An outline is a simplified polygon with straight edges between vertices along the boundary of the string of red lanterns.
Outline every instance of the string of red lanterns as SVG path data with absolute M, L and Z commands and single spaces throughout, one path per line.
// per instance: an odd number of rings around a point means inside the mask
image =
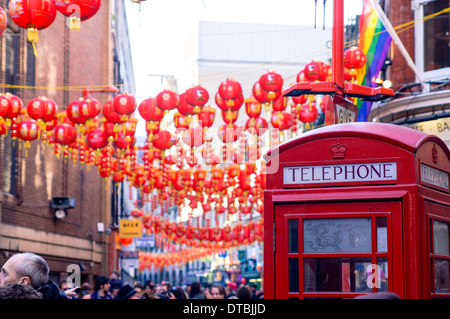
M 160 206 L 160 217 L 154 212 L 135 213 L 132 217 L 142 219 L 146 233 L 154 233 L 178 245 L 195 248 L 228 247 L 262 241 L 263 193 L 265 186 L 264 164 L 257 170 L 255 162 L 261 156 L 262 144 L 262 135 L 270 129 L 273 136 L 275 131 L 297 131 L 298 122 L 311 123 L 317 119 L 319 111 L 314 96 L 282 97 L 283 80 L 276 72 L 268 71 L 254 84 L 251 97 L 244 99 L 240 83 L 231 79 L 223 81 L 214 97 L 217 106 L 220 110 L 224 124 L 218 128 L 217 134 L 223 145 L 221 158 L 212 147 L 212 138 L 209 131 L 215 122 L 216 109 L 208 105 L 209 93 L 199 85 L 193 87 L 180 94 L 166 90 L 141 102 L 138 107 L 133 96 L 122 92 L 102 105 L 92 97 L 81 97 L 71 102 L 64 111 L 60 111 L 54 101 L 45 97 L 37 97 L 24 104 L 19 97 L 8 93 L 0 95 L 0 135 L 9 133 L 14 140 L 23 141 L 28 148 L 32 141 L 40 139 L 47 144 L 53 146 L 56 155 L 78 161 L 83 165 L 96 166 L 102 177 L 120 183 L 126 180 L 141 192 L 143 203 L 150 202 L 153 210 Z M 320 81 L 329 76 L 330 67 L 320 61 L 311 61 L 296 77 L 305 81 Z M 203 212 L 196 220 L 198 225 L 192 226 L 195 217 L 190 212 L 187 221 L 177 223 L 164 221 L 169 207 L 175 204 L 180 207 L 189 207 L 191 212 L 196 209 Z M 144 147 L 135 147 L 135 133 L 137 120 L 132 114 L 137 110 L 146 122 L 147 141 Z M 175 133 L 159 126 L 168 113 L 173 114 Z M 361 67 L 361 63 L 351 59 L 361 59 L 361 54 L 347 54 L 348 66 L 353 69 Z M 235 125 L 240 109 L 244 105 L 248 119 L 243 127 Z M 227 220 L 237 215 L 238 224 L 232 228 L 220 223 L 218 219 Z M 251 217 L 252 210 L 261 214 L 260 223 L 254 223 Z M 200 149 L 204 166 L 195 155 L 195 149 Z M 224 160 L 232 160 L 223 168 L 218 165 Z M 138 151 L 142 152 L 142 162 L 138 162 Z M 241 216 L 251 216 L 245 222 L 241 222 Z M 209 227 L 209 220 L 214 221 L 214 227 Z M 261 117 L 264 108 L 268 117 Z M 244 164 L 245 155 L 250 161 Z

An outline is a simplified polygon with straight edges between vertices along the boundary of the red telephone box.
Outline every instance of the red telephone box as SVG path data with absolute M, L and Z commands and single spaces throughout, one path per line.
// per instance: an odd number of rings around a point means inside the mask
M 264 256 L 265 297 L 270 299 L 325 298 L 350 298 L 363 294 L 385 291 L 394 292 L 403 298 L 450 298 L 450 254 L 449 250 L 450 206 L 450 152 L 444 142 L 437 137 L 404 127 L 379 123 L 351 123 L 328 126 L 305 133 L 300 137 L 274 147 L 265 155 L 267 170 L 267 186 L 264 196 L 264 221 L 265 225 Z

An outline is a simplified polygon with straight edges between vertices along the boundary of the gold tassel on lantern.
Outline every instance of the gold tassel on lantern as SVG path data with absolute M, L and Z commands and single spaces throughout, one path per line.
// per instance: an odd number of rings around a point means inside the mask
M 79 17 L 74 16 L 70 16 L 69 18 L 68 16 L 69 29 L 72 30 L 80 30 L 81 26 L 81 21 Z
M 34 54 L 36 57 L 37 55 L 37 53 L 35 43 L 39 41 L 38 30 L 35 28 L 28 28 L 28 41 L 32 43 Z

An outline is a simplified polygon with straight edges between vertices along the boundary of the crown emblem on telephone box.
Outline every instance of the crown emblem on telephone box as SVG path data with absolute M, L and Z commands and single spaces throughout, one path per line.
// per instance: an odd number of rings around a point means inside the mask
M 330 150 L 332 154 L 332 158 L 335 159 L 341 159 L 345 158 L 347 147 L 344 145 L 340 143 L 340 139 L 338 139 L 336 144 L 334 144 L 330 146 Z

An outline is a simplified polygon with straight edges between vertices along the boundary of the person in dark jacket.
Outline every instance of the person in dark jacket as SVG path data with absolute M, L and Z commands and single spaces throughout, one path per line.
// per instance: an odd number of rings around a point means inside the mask
M 60 290 L 56 284 L 49 279 L 49 267 L 45 259 L 38 255 L 28 252 L 13 255 L 11 258 L 6 261 L 1 270 L 0 275 L 0 287 L 4 286 L 10 283 L 17 283 L 25 285 L 29 285 L 42 294 L 42 299 L 68 299 L 65 293 Z
M 91 299 L 112 299 L 112 297 L 109 292 L 110 285 L 110 281 L 109 277 L 105 276 L 98 276 L 95 282 L 94 288 L 94 292 L 91 293 Z

